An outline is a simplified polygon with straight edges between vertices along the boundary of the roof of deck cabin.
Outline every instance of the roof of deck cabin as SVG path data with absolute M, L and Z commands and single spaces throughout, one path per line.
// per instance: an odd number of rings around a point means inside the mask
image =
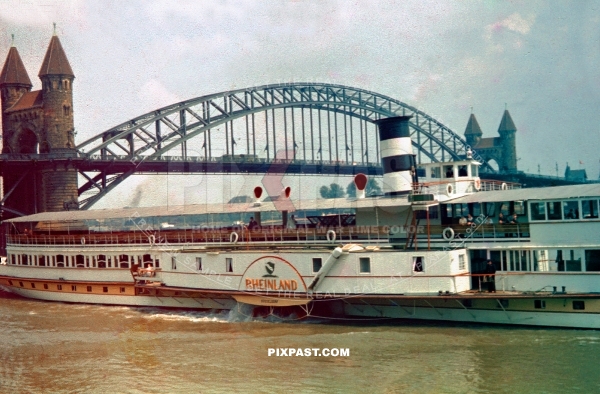
M 496 191 L 485 191 L 467 195 L 447 201 L 445 203 L 472 203 L 489 202 L 520 201 L 545 200 L 587 197 L 600 197 L 600 182 L 593 184 L 587 184 L 549 187 L 535 188 L 527 188 Z
M 394 198 L 384 197 L 373 197 L 361 199 L 349 199 L 343 198 L 293 201 L 289 200 L 280 200 L 264 202 L 255 207 L 253 202 L 249 203 L 198 204 L 181 206 L 161 206 L 94 210 L 47 212 L 5 220 L 9 222 L 34 222 L 57 221 L 96 220 L 127 218 L 161 217 L 198 215 L 211 213 L 215 214 L 240 212 L 245 213 L 281 211 L 286 210 L 290 213 L 301 210 L 322 210 L 333 209 L 408 206 L 407 196 Z

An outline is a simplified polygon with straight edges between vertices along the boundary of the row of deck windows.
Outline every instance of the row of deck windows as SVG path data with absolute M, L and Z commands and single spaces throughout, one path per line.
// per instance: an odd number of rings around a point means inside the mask
M 501 271 L 516 272 L 545 272 L 549 271 L 566 272 L 600 272 L 600 249 L 545 249 L 543 250 L 507 250 L 499 251 L 493 250 L 489 251 L 489 257 L 495 264 L 497 269 Z M 488 258 L 485 250 L 472 250 L 471 255 L 472 261 L 485 263 Z M 477 267 L 473 267 L 473 271 L 477 271 Z
M 586 220 L 599 218 L 598 203 L 598 199 L 588 199 L 574 200 L 551 201 L 529 202 L 531 221 L 546 221 L 569 220 Z
M 572 310 L 585 310 L 585 301 L 581 300 L 572 300 Z M 533 305 L 535 309 L 546 309 L 546 300 L 533 300 Z M 503 308 L 505 309 L 509 307 L 509 299 L 499 299 L 498 302 L 497 308 Z M 466 299 L 461 301 L 465 307 L 470 308 L 474 305 L 471 299 Z
M 419 168 L 419 177 L 440 178 L 455 178 L 455 173 L 459 177 L 478 177 L 478 165 L 445 165 L 440 167 Z
M 63 291 L 63 286 L 62 284 L 52 285 L 47 284 L 49 283 L 45 283 L 41 285 L 44 290 L 56 290 Z M 102 286 L 102 293 L 109 293 L 109 286 Z M 77 285 L 71 285 L 70 290 L 74 292 L 78 291 Z M 88 285 L 85 290 L 88 292 L 93 292 L 93 286 Z M 126 291 L 125 287 L 119 287 L 119 293 L 125 293 Z M 22 288 L 26 287 L 22 281 L 18 281 L 18 286 Z M 30 283 L 30 287 L 33 289 L 36 289 L 36 283 Z M 9 280 L 9 285 L 14 286 L 16 285 L 13 280 Z M 70 288 L 66 287 L 64 290 L 68 290 Z M 56 288 L 50 289 L 50 286 L 51 286 Z
M 8 257 L 9 264 L 18 265 L 26 265 L 44 267 L 73 268 L 120 268 L 129 269 L 132 264 L 137 264 L 141 267 L 151 267 L 160 268 L 160 262 L 158 257 L 149 254 L 139 255 L 96 255 L 92 256 L 82 255 L 39 255 L 17 254 L 10 254 Z

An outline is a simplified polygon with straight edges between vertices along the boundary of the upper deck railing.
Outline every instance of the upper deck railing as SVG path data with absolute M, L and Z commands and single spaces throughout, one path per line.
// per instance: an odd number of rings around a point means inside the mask
M 452 178 L 444 180 L 429 182 L 412 183 L 413 194 L 452 194 L 457 189 L 471 190 L 469 192 L 486 191 L 495 191 L 519 189 L 522 187 L 519 183 L 505 182 L 494 180 L 486 180 L 460 179 L 456 180 Z M 469 184 L 473 185 L 472 189 L 468 189 Z M 451 188 L 449 191 L 449 185 Z
M 226 246 L 247 246 L 259 244 L 287 243 L 308 244 L 322 244 L 344 242 L 378 243 L 388 241 L 390 231 L 395 226 L 359 226 L 300 228 L 284 228 L 280 226 L 263 227 L 255 230 L 250 230 L 245 226 L 237 228 L 159 231 L 153 232 L 136 231 L 128 232 L 100 233 L 54 234 L 31 233 L 27 234 L 7 234 L 7 245 L 31 245 L 51 247 L 61 245 L 79 247 L 87 247 L 97 245 L 136 245 L 162 246 L 166 247 L 178 245 L 207 244 Z
M 200 230 L 176 230 L 147 232 L 141 231 L 102 233 L 50 234 L 36 233 L 7 235 L 7 246 L 31 245 L 38 247 L 47 247 L 62 246 L 82 248 L 104 245 L 146 245 L 150 247 L 166 247 L 197 245 L 210 245 L 244 247 L 277 244 L 292 244 L 297 245 L 351 243 L 378 243 L 399 242 L 410 236 L 415 230 L 419 239 L 429 236 L 434 240 L 494 240 L 517 241 L 529 238 L 529 224 L 524 224 L 481 224 L 476 226 L 446 225 L 419 225 L 417 230 L 412 226 L 397 225 L 387 226 L 339 226 L 308 228 L 284 228 L 280 226 L 274 226 L 251 230 L 246 227 Z

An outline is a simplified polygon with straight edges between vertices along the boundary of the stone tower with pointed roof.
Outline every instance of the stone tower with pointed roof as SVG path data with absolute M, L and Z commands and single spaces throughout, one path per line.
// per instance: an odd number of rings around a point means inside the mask
M 17 50 L 13 45 L 10 49 L 0 76 L 0 89 L 2 101 L 2 132 L 3 136 L 2 153 L 17 155 L 29 154 L 75 156 L 73 105 L 73 82 L 75 77 L 58 37 L 54 34 L 51 39 L 38 75 L 42 83 L 42 90 L 31 91 L 32 84 Z M 67 207 L 72 208 L 77 199 L 77 171 L 72 168 L 44 168 L 37 171 L 30 171 L 25 174 L 3 173 L 3 195 L 9 194 L 5 202 L 12 210 L 22 214 L 30 214 L 38 212 L 63 210 Z
M 486 162 L 493 160 L 498 164 L 499 171 L 504 173 L 517 171 L 516 140 L 516 128 L 508 110 L 505 110 L 498 129 L 499 137 L 494 137 L 482 138 L 483 134 L 474 114 L 471 114 L 464 133 L 467 143 L 477 156 L 481 157 Z

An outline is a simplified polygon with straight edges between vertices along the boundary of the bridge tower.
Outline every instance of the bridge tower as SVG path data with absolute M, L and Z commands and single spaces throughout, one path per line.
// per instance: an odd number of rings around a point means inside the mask
M 11 47 L 0 76 L 0 87 L 2 98 L 3 153 L 19 157 L 24 154 L 36 154 L 52 156 L 76 157 L 74 138 L 73 99 L 72 92 L 74 75 L 56 32 L 51 39 L 38 75 L 42 83 L 42 90 L 31 91 L 32 85 L 16 48 Z M 13 214 L 28 214 L 47 211 L 58 211 L 77 206 L 77 171 L 69 166 L 38 167 L 33 164 L 22 171 L 4 172 L 3 183 L 3 192 L 6 197 L 3 205 L 13 210 Z M 3 218 L 10 216 L 5 214 Z
M 502 117 L 498 130 L 499 137 L 492 137 L 482 138 L 483 133 L 474 114 L 471 114 L 464 133 L 467 144 L 476 152 L 477 156 L 482 158 L 486 162 L 493 160 L 497 162 L 499 173 L 511 173 L 517 171 L 516 136 L 516 127 L 508 110 L 505 110 Z
M 500 137 L 503 150 L 502 156 L 503 162 L 503 166 L 502 170 L 512 172 L 517 170 L 516 140 L 516 127 L 507 109 L 505 109 L 498 130 Z

